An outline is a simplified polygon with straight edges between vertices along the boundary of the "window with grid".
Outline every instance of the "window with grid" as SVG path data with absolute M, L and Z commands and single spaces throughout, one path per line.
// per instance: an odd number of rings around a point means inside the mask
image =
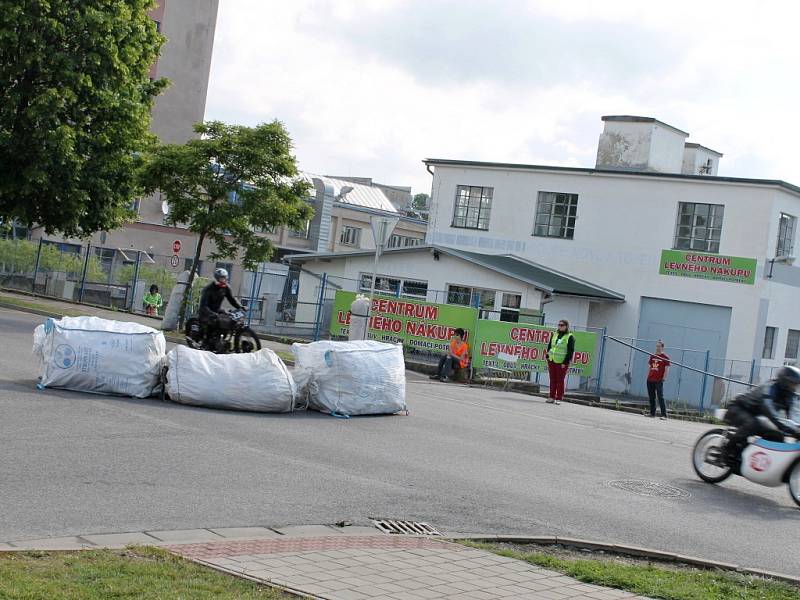
M 789 329 L 788 331 L 785 355 L 785 359 L 798 359 L 798 350 L 800 347 L 800 330 L 795 330 Z
M 399 292 L 401 283 L 400 279 L 388 277 L 381 275 L 376 276 L 375 293 L 397 295 Z M 362 272 L 360 279 L 360 292 L 370 293 L 372 274 L 363 274 Z
M 696 203 L 685 203 L 680 201 L 673 248 L 680 250 L 691 250 L 714 253 L 719 252 L 724 213 L 724 205 Z
M 290 237 L 298 238 L 307 239 L 309 235 L 310 225 L 310 220 L 307 220 L 303 229 L 293 229 L 288 232 Z
M 493 188 L 489 187 L 469 186 L 458 185 L 457 189 L 452 227 L 489 230 L 489 223 L 493 192 Z
M 388 245 L 389 248 L 410 247 L 419 245 L 423 242 L 422 238 L 418 238 L 406 236 L 396 234 L 391 236 Z
M 347 226 L 343 226 L 340 236 L 340 243 L 344 245 L 351 246 L 358 246 L 360 241 L 361 229 L 356 227 Z
M 455 304 L 467 306 L 475 306 L 481 309 L 479 315 L 482 318 L 488 318 L 489 313 L 493 311 L 495 305 L 496 291 L 487 289 L 457 285 L 448 285 L 447 303 L 451 304 Z
M 774 350 L 776 335 L 777 331 L 775 327 L 767 326 L 765 330 L 764 343 L 762 353 L 762 359 L 774 359 Z
M 521 294 L 503 293 L 501 299 L 501 303 L 500 320 L 510 322 L 519 322 L 519 313 L 521 305 Z
M 399 294 L 405 297 L 421 298 L 424 299 L 427 297 L 428 285 L 427 281 L 423 281 L 393 278 L 381 275 L 377 275 L 375 291 L 379 293 L 397 295 Z M 372 279 L 372 275 L 367 273 L 361 273 L 359 281 L 359 291 L 369 293 Z
M 448 288 L 447 299 L 447 303 L 457 305 L 470 306 L 472 288 L 463 286 L 449 285 Z
M 781 212 L 779 220 L 779 226 L 778 239 L 776 249 L 776 256 L 792 256 L 794 247 L 794 238 L 796 227 L 796 217 Z
M 533 235 L 537 236 L 573 239 L 577 213 L 578 195 L 552 192 L 539 192 L 538 195 Z
M 184 270 L 190 271 L 192 268 L 194 262 L 194 258 L 186 258 L 184 261 Z M 198 263 L 196 275 L 200 276 L 202 271 L 203 262 L 201 259 Z

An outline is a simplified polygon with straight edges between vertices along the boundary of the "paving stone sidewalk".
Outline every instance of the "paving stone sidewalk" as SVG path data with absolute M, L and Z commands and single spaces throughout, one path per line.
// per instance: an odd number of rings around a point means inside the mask
M 324 537 L 291 537 L 283 539 L 236 540 L 163 546 L 179 555 L 230 573 L 273 584 L 308 597 L 331 600 L 407 600 L 462 599 L 489 600 L 498 598 L 559 600 L 573 598 L 604 600 L 639 597 L 630 593 L 582 583 L 569 577 L 517 560 L 435 539 L 384 535 L 339 535 Z

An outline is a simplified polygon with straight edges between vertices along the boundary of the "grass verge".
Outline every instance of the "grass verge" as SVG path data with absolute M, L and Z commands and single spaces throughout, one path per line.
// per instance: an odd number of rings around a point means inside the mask
M 277 350 L 276 349 L 276 354 L 284 361 L 288 361 L 292 363 L 294 363 L 295 358 L 294 357 L 293 353 L 291 351 Z
M 106 550 L 71 552 L 44 552 L 0 553 L 0 598 L 11 600 L 72 600 L 76 599 L 95 600 L 114 598 L 158 599 L 179 598 L 227 600 L 239 599 L 250 600 L 287 600 L 292 597 L 276 590 L 245 580 L 226 575 L 190 562 L 158 548 L 132 547 L 125 550 Z
M 800 597 L 800 589 L 789 584 L 726 571 L 697 569 L 688 566 L 670 565 L 610 556 L 588 559 L 575 557 L 567 552 L 550 552 L 540 546 L 477 543 L 464 541 L 464 545 L 523 561 L 570 576 L 584 583 L 620 589 L 648 597 L 669 600 L 725 600 L 729 599 L 796 600 Z
M 23 300 L 5 295 L 0 295 L 0 302 L 7 305 L 52 313 L 63 313 L 64 316 L 81 316 L 81 312 L 76 310 L 68 309 L 55 310 L 52 306 L 45 304 L 32 301 Z

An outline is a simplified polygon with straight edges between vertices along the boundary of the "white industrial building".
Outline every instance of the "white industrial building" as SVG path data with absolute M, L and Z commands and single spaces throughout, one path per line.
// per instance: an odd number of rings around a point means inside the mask
M 649 342 L 663 338 L 670 348 L 690 350 L 681 355 L 687 363 L 745 380 L 762 378 L 769 368 L 797 360 L 800 343 L 800 314 L 796 311 L 800 268 L 792 265 L 800 202 L 800 188 L 782 181 L 717 176 L 721 153 L 687 141 L 688 133 L 649 117 L 607 116 L 600 138 L 595 169 L 434 159 L 424 161 L 433 178 L 426 244 L 481 255 L 511 255 L 613 295 L 616 299 L 553 294 L 543 306 L 546 323 L 566 318 L 579 327 L 604 329 L 611 335 Z M 405 267 L 449 290 L 470 285 L 477 290 L 495 289 L 493 311 L 502 311 L 503 287 L 477 267 L 469 279 L 440 264 L 438 277 L 414 263 Z M 602 382 L 608 388 L 628 389 L 644 378 L 645 358 L 626 360 L 619 348 L 617 358 L 606 352 L 618 372 Z M 683 276 L 661 273 L 662 251 L 674 249 L 696 254 L 687 259 L 697 263 L 683 266 Z M 741 270 L 736 279 L 737 256 L 753 266 L 754 276 Z M 400 274 L 399 267 L 387 262 L 380 270 L 388 277 Z M 729 276 L 700 278 L 697 272 L 711 270 Z M 350 277 L 368 267 L 343 267 Z

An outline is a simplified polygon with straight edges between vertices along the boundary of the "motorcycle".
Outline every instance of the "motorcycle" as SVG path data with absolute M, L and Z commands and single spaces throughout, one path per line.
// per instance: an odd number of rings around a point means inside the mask
M 196 349 L 210 351 L 217 354 L 240 353 L 250 353 L 261 349 L 261 343 L 254 331 L 245 325 L 246 312 L 239 310 L 219 315 L 213 335 L 209 336 L 200 320 L 195 316 L 186 321 L 185 329 L 187 346 Z
M 738 461 L 732 464 L 725 458 L 725 448 L 735 430 L 734 428 L 717 428 L 707 432 L 700 437 L 694 447 L 692 460 L 695 473 L 705 482 L 714 484 L 722 482 L 733 474 L 739 475 L 755 483 L 770 487 L 777 487 L 785 483 L 795 503 L 800 507 L 800 439 L 789 443 L 772 441 L 758 437 L 753 438 L 743 450 Z M 770 425 L 769 421 L 761 417 L 762 421 Z

